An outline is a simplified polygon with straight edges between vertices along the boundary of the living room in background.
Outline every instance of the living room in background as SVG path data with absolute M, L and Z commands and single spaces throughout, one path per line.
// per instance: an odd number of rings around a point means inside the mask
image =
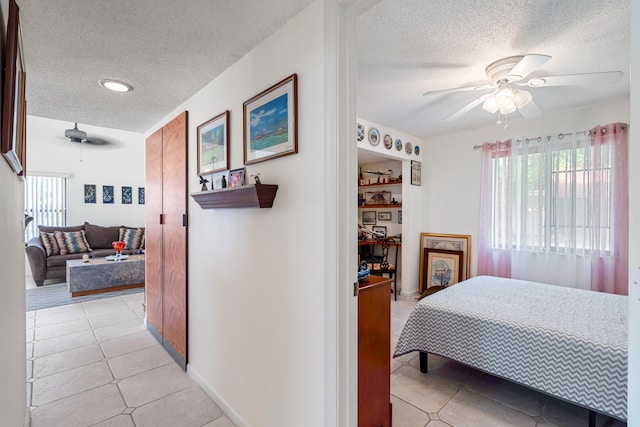
M 26 224 L 25 235 L 25 242 L 38 235 L 38 225 L 51 226 L 67 226 L 67 176 L 58 174 L 53 174 L 39 175 L 31 173 L 26 177 L 25 184 L 25 217 L 33 219 Z

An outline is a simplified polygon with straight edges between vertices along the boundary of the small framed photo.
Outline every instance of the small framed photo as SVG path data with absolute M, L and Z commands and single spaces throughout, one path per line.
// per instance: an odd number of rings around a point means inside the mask
M 231 188 L 235 187 L 242 186 L 244 185 L 245 173 L 245 168 L 239 168 L 237 169 L 231 170 L 229 173 L 229 180 L 228 187 Z
M 197 151 L 198 163 L 198 175 L 201 176 L 230 169 L 229 168 L 229 111 L 225 111 L 197 127 L 197 135 L 198 147 Z
M 413 160 L 411 162 L 411 183 L 412 185 L 421 186 L 421 162 Z
M 96 192 L 97 192 L 95 184 L 84 184 L 84 203 L 96 203 Z
M 388 212 L 378 212 L 378 216 L 377 219 L 380 221 L 391 221 L 392 217 L 392 213 L 390 211 Z
M 362 219 L 363 225 L 369 225 L 376 224 L 376 211 L 363 211 L 362 214 Z
M 298 153 L 297 134 L 297 73 L 288 77 L 243 103 L 244 144 L 244 165 L 252 164 L 287 155 Z
M 374 232 L 384 234 L 382 235 L 374 235 L 374 238 L 383 239 L 387 237 L 387 227 L 385 226 L 372 226 L 372 231 Z
M 462 277 L 462 264 L 463 251 L 445 250 L 424 248 L 424 257 L 425 261 L 424 266 L 426 270 L 424 273 L 425 282 L 422 287 L 427 289 L 433 286 L 445 287 L 460 282 Z
M 138 187 L 138 204 L 145 204 L 145 187 Z
M 398 224 L 402 224 L 402 210 L 399 210 L 398 213 Z
M 373 191 L 371 192 L 365 192 L 365 205 L 387 205 L 391 204 L 391 191 Z
M 103 185 L 103 193 L 102 191 L 103 197 L 103 204 L 113 204 L 115 199 L 114 194 L 114 186 L 110 185 Z
M 122 193 L 121 195 L 122 199 L 122 204 L 132 204 L 133 195 L 132 191 L 132 187 L 128 186 L 123 186 L 122 189 Z

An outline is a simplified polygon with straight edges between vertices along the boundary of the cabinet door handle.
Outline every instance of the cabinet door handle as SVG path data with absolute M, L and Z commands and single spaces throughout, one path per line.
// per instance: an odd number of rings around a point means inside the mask
M 164 224 L 164 214 L 160 214 L 159 217 L 159 224 L 162 225 Z

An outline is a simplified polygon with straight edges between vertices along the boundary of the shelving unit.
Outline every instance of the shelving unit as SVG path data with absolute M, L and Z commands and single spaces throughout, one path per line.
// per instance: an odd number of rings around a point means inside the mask
M 192 193 L 191 196 L 203 209 L 226 208 L 246 208 L 250 207 L 265 208 L 271 208 L 279 185 L 265 184 L 256 184 L 254 185 L 248 185 L 229 188 Z

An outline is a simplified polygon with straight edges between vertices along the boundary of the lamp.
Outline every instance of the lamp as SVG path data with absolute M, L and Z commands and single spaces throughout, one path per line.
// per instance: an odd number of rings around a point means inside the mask
M 485 100 L 482 106 L 484 110 L 492 114 L 498 112 L 502 115 L 510 114 L 516 111 L 516 110 L 524 107 L 532 101 L 532 96 L 530 92 L 519 89 L 512 84 L 503 80 L 498 83 L 498 89 Z M 497 123 L 501 123 L 500 117 Z

